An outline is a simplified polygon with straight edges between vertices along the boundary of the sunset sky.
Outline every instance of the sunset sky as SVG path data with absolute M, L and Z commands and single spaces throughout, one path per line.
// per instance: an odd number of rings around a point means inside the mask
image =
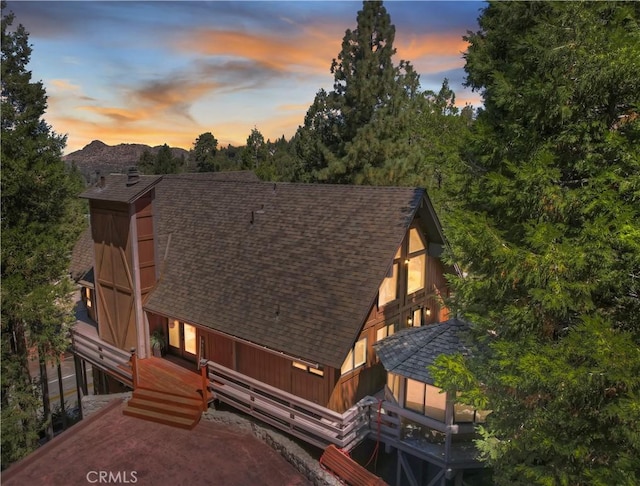
M 363 3 L 338 1 L 256 2 L 28 2 L 8 0 L 8 7 L 29 33 L 33 51 L 29 67 L 35 81 L 42 80 L 48 94 L 48 108 L 45 118 L 57 133 L 68 134 L 66 154 L 74 151 L 97 139 L 111 145 L 125 143 L 164 144 L 190 149 L 199 133 L 212 132 L 221 145 L 244 145 L 252 128 L 257 127 L 266 138 L 292 137 L 319 89 L 332 90 L 331 62 L 339 53 L 346 28 L 355 29 L 357 13 Z M 465 43 L 461 37 L 469 30 L 478 30 L 477 19 L 483 2 L 392 1 L 384 3 L 396 28 L 396 64 L 401 58 L 411 61 L 420 75 L 422 88 L 437 90 L 446 76 L 456 93 L 458 105 L 480 105 L 479 95 L 463 88 Z

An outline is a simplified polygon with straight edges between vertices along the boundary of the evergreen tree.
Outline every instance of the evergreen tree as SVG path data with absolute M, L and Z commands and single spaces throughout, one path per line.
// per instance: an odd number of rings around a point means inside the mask
M 449 389 L 466 388 L 468 399 L 491 411 L 480 445 L 498 484 L 638 484 L 640 480 L 640 55 L 640 4 L 607 2 L 495 2 L 486 7 L 479 18 L 480 32 L 470 33 L 466 64 L 469 85 L 484 95 L 484 109 L 478 114 L 460 193 L 460 209 L 444 220 L 453 258 L 469 275 L 455 280 L 455 304 L 473 323 L 477 348 L 472 360 L 444 359 L 449 368 L 439 378 Z
M 247 139 L 246 144 L 242 152 L 242 164 L 245 169 L 258 169 L 267 159 L 268 154 L 267 147 L 263 135 L 257 128 L 253 128 Z
M 196 166 L 198 172 L 213 172 L 221 169 L 216 164 L 216 155 L 218 142 L 211 132 L 207 132 L 202 134 L 197 138 L 189 155 L 190 162 Z
M 70 253 L 83 223 L 82 208 L 77 196 L 82 187 L 80 176 L 67 170 L 61 157 L 67 137 L 56 135 L 42 118 L 47 105 L 45 91 L 41 82 L 32 82 L 27 66 L 32 50 L 28 42 L 28 34 L 22 24 L 13 29 L 14 14 L 5 12 L 6 4 L 2 1 L 1 126 L 2 277 L 1 344 L 2 468 L 24 456 L 36 447 L 39 431 L 50 428 L 50 413 L 48 401 L 44 404 L 44 424 L 41 419 L 40 390 L 29 371 L 28 360 L 30 353 L 36 352 L 42 368 L 46 361 L 56 361 L 69 345 L 68 327 L 73 321 L 71 294 L 73 286 L 67 275 Z M 45 374 L 42 378 L 45 393 L 47 378 Z
M 333 92 L 320 90 L 292 142 L 296 160 L 289 173 L 293 180 L 308 182 L 320 181 L 338 183 L 393 185 L 413 185 L 427 187 L 441 210 L 445 201 L 452 201 L 445 194 L 445 187 L 453 187 L 452 166 L 459 162 L 459 152 L 472 119 L 467 116 L 461 117 L 454 105 L 455 96 L 445 80 L 439 94 L 420 90 L 418 75 L 408 61 L 401 60 L 397 65 L 393 63 L 395 28 L 382 2 L 363 2 L 363 8 L 357 15 L 357 29 L 346 31 L 338 58 L 333 61 L 331 71 L 334 76 Z
M 144 174 L 154 174 L 158 175 L 163 174 L 171 174 L 178 173 L 181 171 L 185 164 L 184 156 L 176 157 L 172 153 L 171 149 L 167 144 L 163 144 L 155 155 L 148 150 L 146 148 L 141 155 L 138 163 L 138 167 Z
M 137 165 L 140 171 L 145 174 L 153 174 L 154 172 L 155 161 L 155 157 L 150 150 L 145 148 L 142 153 L 140 157 Z
M 395 28 L 381 1 L 364 1 L 362 10 L 358 12 L 356 29 L 346 31 L 338 58 L 333 60 L 331 72 L 334 76 L 334 88 L 332 92 L 319 91 L 306 116 L 304 126 L 299 129 L 298 141 L 301 154 L 308 158 L 309 165 L 306 171 L 312 180 L 324 180 L 332 182 L 353 182 L 353 174 L 363 167 L 359 164 L 349 166 L 343 158 L 348 150 L 348 144 L 352 142 L 360 130 L 378 117 L 398 115 L 406 99 L 416 96 L 419 86 L 419 79 L 409 62 L 401 61 L 397 66 L 393 64 Z

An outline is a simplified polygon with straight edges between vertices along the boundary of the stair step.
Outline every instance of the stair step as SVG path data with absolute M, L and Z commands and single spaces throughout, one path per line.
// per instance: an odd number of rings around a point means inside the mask
M 134 397 L 129 400 L 128 405 L 130 407 L 148 410 L 193 419 L 197 418 L 201 412 L 201 408 L 195 408 L 190 405 L 177 404 L 161 403 L 157 401 L 145 400 L 134 395 Z
M 174 405 L 181 405 L 201 411 L 203 406 L 202 400 L 193 398 L 169 394 L 157 391 L 141 388 L 137 388 L 133 393 L 133 397 L 149 401 L 154 401 L 160 403 L 164 403 Z
M 191 419 L 168 414 L 144 409 L 126 406 L 123 411 L 123 414 L 129 416 L 177 427 L 187 429 L 191 429 L 199 422 L 200 416 L 195 419 Z

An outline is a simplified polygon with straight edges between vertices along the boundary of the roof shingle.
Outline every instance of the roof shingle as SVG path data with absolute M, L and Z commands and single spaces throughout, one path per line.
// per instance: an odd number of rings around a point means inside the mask
M 379 342 L 374 344 L 376 352 L 386 371 L 423 382 L 423 383 L 434 384 L 434 380 L 429 369 L 435 362 L 436 358 L 441 355 L 451 355 L 459 352 L 466 356 L 469 352 L 462 339 L 463 335 L 470 328 L 467 322 L 454 318 L 444 322 L 420 327 L 403 329 Z
M 146 304 L 148 310 L 214 329 L 257 344 L 320 364 L 339 367 L 360 330 L 390 264 L 424 195 L 422 189 L 402 188 L 221 181 L 214 183 L 167 176 L 156 188 L 157 228 L 160 255 L 168 254 L 161 278 Z
M 82 197 L 131 202 L 143 194 L 130 188 L 155 186 L 154 221 L 160 278 L 145 305 L 145 309 L 169 317 L 210 328 L 268 348 L 323 365 L 339 368 L 353 343 L 376 297 L 379 286 L 421 203 L 428 200 L 423 189 L 413 188 L 302 184 L 259 182 L 245 172 L 236 172 L 223 177 L 213 174 L 188 174 L 142 177 L 140 183 L 126 188 L 126 175 L 108 176 L 104 188 L 86 190 Z

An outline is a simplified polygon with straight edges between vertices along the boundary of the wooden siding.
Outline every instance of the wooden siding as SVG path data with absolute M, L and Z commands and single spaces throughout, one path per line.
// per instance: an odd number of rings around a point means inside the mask
M 100 337 L 105 341 L 122 349 L 128 349 L 137 346 L 135 303 L 133 272 L 133 259 L 131 246 L 129 209 L 125 204 L 90 201 L 92 235 L 94 243 L 95 266 L 94 264 L 97 312 Z
M 168 322 L 166 318 L 152 313 L 146 313 L 149 324 L 149 329 L 150 335 L 159 330 L 164 333 L 166 339 L 168 339 L 167 332 L 167 326 Z
M 384 368 L 379 364 L 372 345 L 375 343 L 377 329 L 385 322 L 384 316 L 379 316 L 375 304 L 370 312 L 369 317 L 357 340 L 367 337 L 367 363 L 341 377 L 341 369 L 331 369 L 331 375 L 335 383 L 327 407 L 341 414 L 363 398 L 369 395 L 373 395 L 383 388 L 386 381 L 386 374 Z
M 319 376 L 310 372 L 294 368 L 292 359 L 241 341 L 233 339 L 232 337 L 198 327 L 198 337 L 204 339 L 205 358 L 254 379 L 322 406 L 326 406 L 329 398 L 331 388 L 326 369 L 324 376 Z
M 449 312 L 440 299 L 449 296 L 444 267 L 438 258 L 427 254 L 425 262 L 425 284 L 423 289 L 409 295 L 407 293 L 407 267 L 404 263 L 408 253 L 408 237 L 406 236 L 400 248 L 397 294 L 397 298 L 383 306 L 379 306 L 377 301 L 373 304 L 358 339 L 367 338 L 367 364 L 340 377 L 340 369 L 332 369 L 330 374 L 334 385 L 327 407 L 340 413 L 345 411 L 367 395 L 374 395 L 383 388 L 386 381 L 386 372 L 380 364 L 373 347 L 377 337 L 377 329 L 394 324 L 396 331 L 409 326 L 408 318 L 413 316 L 413 311 L 417 309 L 429 309 L 430 313 L 428 317 L 423 311 L 423 325 L 441 322 L 448 318 Z M 429 241 L 418 216 L 411 226 L 420 229 L 427 249 Z
M 291 385 L 291 362 L 274 354 L 262 351 L 252 346 L 242 343 L 236 343 L 237 361 L 237 371 L 267 384 L 289 392 Z
M 153 206 L 154 191 L 153 190 L 136 200 L 135 205 L 137 238 L 141 296 L 144 302 L 145 297 L 152 289 L 155 284 L 156 280 L 155 244 L 154 243 Z
M 219 333 L 215 333 L 198 328 L 198 332 L 201 337 L 205 339 L 205 354 L 204 358 L 208 360 L 213 361 L 225 367 L 234 369 L 234 342 L 231 338 Z

